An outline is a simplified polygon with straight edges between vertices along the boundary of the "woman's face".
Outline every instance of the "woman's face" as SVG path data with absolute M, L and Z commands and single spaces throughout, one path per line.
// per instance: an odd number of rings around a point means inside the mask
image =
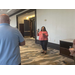
M 42 31 L 44 31 L 44 27 L 42 27 Z

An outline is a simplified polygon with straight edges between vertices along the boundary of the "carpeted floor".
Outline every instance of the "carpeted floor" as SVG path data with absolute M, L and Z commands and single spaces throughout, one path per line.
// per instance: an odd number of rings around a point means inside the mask
M 26 44 L 25 46 L 21 46 L 20 48 L 21 60 L 21 64 L 24 65 L 73 65 L 74 63 L 73 59 L 72 59 L 59 55 L 59 50 L 56 50 L 48 47 L 47 50 L 48 50 L 47 53 L 49 53 L 45 55 L 41 53 L 42 49 L 40 45 L 39 44 L 35 44 L 35 39 L 31 38 L 25 38 Z

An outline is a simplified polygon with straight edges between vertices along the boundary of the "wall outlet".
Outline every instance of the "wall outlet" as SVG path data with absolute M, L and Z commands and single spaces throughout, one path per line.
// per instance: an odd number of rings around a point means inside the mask
M 47 21 L 47 19 L 43 20 L 46 21 Z

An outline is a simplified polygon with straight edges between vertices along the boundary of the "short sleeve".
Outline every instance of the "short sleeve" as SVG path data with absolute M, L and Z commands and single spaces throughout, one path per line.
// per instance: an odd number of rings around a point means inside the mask
M 25 41 L 20 31 L 18 29 L 18 34 L 19 42 L 21 42 Z

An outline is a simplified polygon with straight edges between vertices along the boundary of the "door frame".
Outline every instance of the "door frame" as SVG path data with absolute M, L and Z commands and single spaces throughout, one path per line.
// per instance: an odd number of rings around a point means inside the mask
M 36 29 L 37 26 L 36 25 L 37 25 L 36 20 L 36 16 L 37 18 L 36 13 L 36 9 L 31 9 L 29 10 L 24 12 L 18 15 L 16 15 L 17 27 L 18 29 L 18 16 L 28 13 L 33 12 L 31 11 L 35 11 L 35 39 L 35 43 L 37 43 L 36 31 L 37 27 Z
M 31 19 L 35 19 L 35 17 L 29 18 L 29 24 Z M 34 31 L 35 31 L 35 28 L 34 28 Z M 35 27 L 35 26 L 34 27 Z M 33 37 L 34 37 L 34 36 Z

